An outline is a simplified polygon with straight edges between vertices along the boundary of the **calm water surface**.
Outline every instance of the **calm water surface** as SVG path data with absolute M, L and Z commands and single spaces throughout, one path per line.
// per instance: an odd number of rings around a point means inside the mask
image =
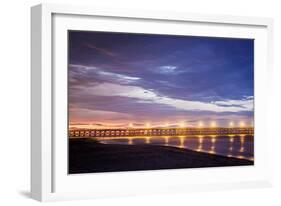
M 250 135 L 236 135 L 218 136 L 214 135 L 208 136 L 197 136 L 170 136 L 136 137 L 105 137 L 99 140 L 102 144 L 114 144 L 137 145 L 142 144 L 159 145 L 170 146 L 189 149 L 196 151 L 224 155 L 222 156 L 234 157 L 253 160 L 254 158 L 254 137 Z

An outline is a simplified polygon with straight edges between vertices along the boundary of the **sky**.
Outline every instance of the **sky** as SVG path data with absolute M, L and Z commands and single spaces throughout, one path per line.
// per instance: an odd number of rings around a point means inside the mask
M 158 127 L 167 126 L 171 127 L 186 126 L 194 127 L 200 125 L 208 126 L 213 123 L 218 126 L 237 125 L 242 124 L 251 126 L 253 122 L 254 90 L 254 39 L 243 39 L 185 36 L 145 34 L 116 33 L 108 32 L 69 31 L 68 35 L 68 65 L 69 77 L 68 81 L 69 105 L 69 125 L 73 128 L 116 128 L 132 126 L 137 127 Z

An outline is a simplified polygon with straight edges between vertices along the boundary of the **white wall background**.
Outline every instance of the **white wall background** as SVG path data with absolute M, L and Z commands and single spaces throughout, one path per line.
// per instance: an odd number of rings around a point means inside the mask
M 35 205 L 39 203 L 29 198 L 29 183 L 30 163 L 29 159 L 30 151 L 30 105 L 30 22 L 30 6 L 47 1 L 27 0 L 7 0 L 1 2 L 0 21 L 1 21 L 0 44 L 0 99 L 0 127 L 1 131 L 0 156 L 0 205 Z M 85 5 L 131 8 L 143 10 L 168 11 L 174 11 L 198 13 L 270 17 L 274 18 L 275 22 L 275 81 L 275 102 L 276 108 L 272 108 L 272 129 L 276 130 L 275 149 L 275 187 L 268 189 L 248 189 L 233 191 L 219 191 L 171 195 L 163 195 L 92 200 L 88 200 L 69 202 L 47 203 L 48 204 L 75 205 L 79 204 L 86 205 L 120 205 L 124 206 L 135 205 L 227 205 L 253 205 L 257 204 L 266 205 L 281 205 L 281 183 L 280 179 L 281 169 L 281 132 L 277 130 L 281 121 L 280 104 L 281 106 L 281 77 L 279 57 L 281 53 L 281 15 L 279 1 L 269 0 L 254 1 L 248 0 L 213 0 L 209 1 L 199 0 L 124 0 L 55 0 L 47 2 L 60 3 L 82 4 Z

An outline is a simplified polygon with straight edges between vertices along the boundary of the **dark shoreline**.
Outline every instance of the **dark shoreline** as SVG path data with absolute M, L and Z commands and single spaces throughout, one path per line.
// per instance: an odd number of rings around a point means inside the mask
M 69 139 L 69 174 L 87 173 L 106 172 L 129 171 L 151 170 L 168 169 L 191 168 L 213 167 L 230 166 L 235 166 L 254 165 L 254 161 L 253 161 L 231 157 L 227 157 L 219 155 L 211 154 L 184 149 L 172 147 L 153 145 L 132 145 L 102 144 L 92 139 L 82 138 L 84 139 Z

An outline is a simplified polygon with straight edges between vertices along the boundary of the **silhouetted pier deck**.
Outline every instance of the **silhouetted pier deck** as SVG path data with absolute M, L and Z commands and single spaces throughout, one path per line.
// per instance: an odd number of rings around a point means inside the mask
M 114 129 L 75 129 L 69 131 L 69 137 L 115 137 L 138 136 L 169 136 L 190 135 L 239 135 L 254 135 L 254 127 L 241 127 L 229 128 L 217 127 L 215 128 L 136 128 Z

